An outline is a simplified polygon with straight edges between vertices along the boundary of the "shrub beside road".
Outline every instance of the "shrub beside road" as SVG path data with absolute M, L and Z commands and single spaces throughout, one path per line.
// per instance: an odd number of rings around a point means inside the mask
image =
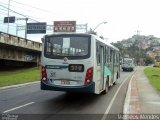
M 145 74 L 148 78 L 153 87 L 157 90 L 160 95 L 160 68 L 157 68 L 153 67 L 155 68 L 147 67 L 149 68 L 145 68 L 144 72 Z
M 10 71 L 0 72 L 0 87 L 19 84 L 30 82 L 37 81 L 41 80 L 40 79 L 40 68 L 29 68 L 31 69 L 16 70 L 12 71 L 14 70 Z

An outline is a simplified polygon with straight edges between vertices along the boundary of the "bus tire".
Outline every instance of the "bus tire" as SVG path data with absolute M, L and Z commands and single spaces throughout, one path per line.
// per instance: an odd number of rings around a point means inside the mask
M 106 90 L 102 91 L 102 94 L 106 94 L 109 90 L 109 82 L 108 84 L 109 80 L 107 78 L 106 82 L 105 89 Z
M 115 85 L 117 84 L 117 79 L 118 81 L 119 75 L 117 71 L 116 81 L 112 84 Z
M 112 84 L 115 85 L 117 84 L 117 81 L 116 81 Z

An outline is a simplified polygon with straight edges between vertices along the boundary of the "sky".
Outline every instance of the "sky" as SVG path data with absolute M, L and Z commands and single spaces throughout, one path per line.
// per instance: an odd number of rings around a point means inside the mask
M 153 35 L 160 38 L 160 15 L 159 13 L 160 9 L 159 4 L 160 6 L 160 0 L 51 0 L 10 0 L 10 9 L 22 14 L 29 16 L 31 18 L 40 22 L 46 22 L 51 25 L 53 24 L 53 21 L 75 20 L 79 24 L 88 24 L 88 29 L 94 29 L 99 23 L 103 22 L 107 22 L 107 24 L 102 24 L 94 30 L 100 35 L 104 37 L 110 42 L 114 42 L 129 38 L 136 34 L 136 31 L 139 30 L 141 35 Z M 8 0 L 0 0 L 0 30 L 6 32 L 7 32 L 7 24 L 3 25 L 3 20 L 4 16 L 7 16 L 7 9 L 1 6 L 5 6 L 8 7 Z M 14 24 L 10 24 L 10 33 L 16 34 L 16 24 L 19 24 L 24 25 L 26 21 L 18 21 Z M 43 35 L 26 35 L 29 39 L 40 42 Z M 24 31 L 18 31 L 18 35 L 24 37 Z M 10 16 L 23 17 L 14 13 L 10 12 Z M 27 21 L 30 22 L 35 22 L 33 21 Z

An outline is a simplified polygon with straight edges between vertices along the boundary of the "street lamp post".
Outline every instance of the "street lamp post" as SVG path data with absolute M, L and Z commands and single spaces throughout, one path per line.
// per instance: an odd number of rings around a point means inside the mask
M 96 28 L 97 29 L 101 24 L 106 24 L 108 22 L 103 22 L 99 23 L 93 30 L 94 32 Z

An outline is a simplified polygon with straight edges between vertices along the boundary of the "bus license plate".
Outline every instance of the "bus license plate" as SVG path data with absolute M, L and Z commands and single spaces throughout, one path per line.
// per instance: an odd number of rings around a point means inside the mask
M 66 80 L 61 80 L 61 84 L 68 85 L 70 85 L 70 81 Z

